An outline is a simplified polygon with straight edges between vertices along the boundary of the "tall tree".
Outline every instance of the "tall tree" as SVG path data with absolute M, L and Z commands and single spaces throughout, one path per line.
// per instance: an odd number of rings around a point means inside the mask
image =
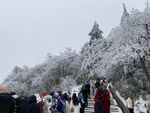
M 123 2 L 123 7 L 124 11 L 123 9 L 123 14 L 121 18 L 121 26 L 125 20 L 126 20 L 129 15 L 129 13 L 127 11 L 125 4 Z
M 96 21 L 95 21 L 94 25 L 90 33 L 88 34 L 91 36 L 90 43 L 91 46 L 92 41 L 96 39 L 96 40 L 101 39 L 103 38 L 102 33 L 103 33 L 99 28 L 99 26 Z

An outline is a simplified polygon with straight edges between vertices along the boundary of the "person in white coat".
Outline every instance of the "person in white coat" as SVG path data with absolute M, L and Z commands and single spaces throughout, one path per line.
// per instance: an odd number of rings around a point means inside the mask
M 127 106 L 128 109 L 130 113 L 134 113 L 134 102 L 133 98 L 129 97 L 128 97 L 126 106 Z
M 70 113 L 80 113 L 80 107 L 81 107 L 78 99 L 76 93 L 74 93 L 71 100 L 70 107 Z
M 50 109 L 52 105 L 52 97 L 49 95 L 47 95 L 43 97 L 43 99 L 44 107 L 43 105 L 44 113 L 51 113 L 51 110 Z
M 66 104 L 65 109 L 65 113 L 70 113 L 71 109 L 70 111 L 71 102 L 71 98 L 69 97 L 65 102 Z

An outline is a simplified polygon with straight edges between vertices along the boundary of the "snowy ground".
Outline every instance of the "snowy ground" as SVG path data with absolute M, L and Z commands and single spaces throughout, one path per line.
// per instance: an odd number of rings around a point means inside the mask
M 146 102 L 141 98 L 138 98 L 140 99 L 135 102 L 137 103 L 139 108 L 141 112 L 147 113 L 146 110 L 145 106 Z

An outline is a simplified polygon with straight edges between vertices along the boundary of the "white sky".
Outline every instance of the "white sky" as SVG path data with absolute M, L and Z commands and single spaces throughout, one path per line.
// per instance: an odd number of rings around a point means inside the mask
M 0 84 L 12 70 L 14 66 L 18 65 L 19 66 L 23 66 L 24 64 L 29 66 L 33 66 L 41 62 L 45 59 L 47 53 L 57 54 L 64 51 L 68 46 L 79 51 L 83 44 L 89 40 L 88 32 L 92 29 L 95 19 L 99 25 L 101 30 L 104 32 L 104 36 L 107 36 L 111 29 L 116 26 L 119 25 L 121 16 L 123 11 L 122 4 L 124 2 L 129 12 L 130 12 L 132 8 L 137 8 L 141 10 L 144 10 L 146 0 L 0 0 Z

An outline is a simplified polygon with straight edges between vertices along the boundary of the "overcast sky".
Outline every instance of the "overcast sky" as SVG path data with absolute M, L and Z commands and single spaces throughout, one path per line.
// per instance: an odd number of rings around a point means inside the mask
M 83 44 L 89 40 L 88 34 L 92 28 L 95 20 L 96 20 L 100 27 L 100 28 L 104 33 L 103 35 L 106 37 L 112 28 L 119 25 L 121 16 L 123 11 L 122 4 L 124 2 L 129 12 L 130 12 L 132 8 L 137 8 L 141 10 L 144 10 L 146 0 L 0 0 L 0 84 L 12 70 L 14 66 L 18 65 L 19 66 L 23 66 L 24 64 L 29 66 L 33 66 L 41 62 L 45 59 L 47 53 L 57 54 L 64 51 L 68 46 L 79 51 Z

